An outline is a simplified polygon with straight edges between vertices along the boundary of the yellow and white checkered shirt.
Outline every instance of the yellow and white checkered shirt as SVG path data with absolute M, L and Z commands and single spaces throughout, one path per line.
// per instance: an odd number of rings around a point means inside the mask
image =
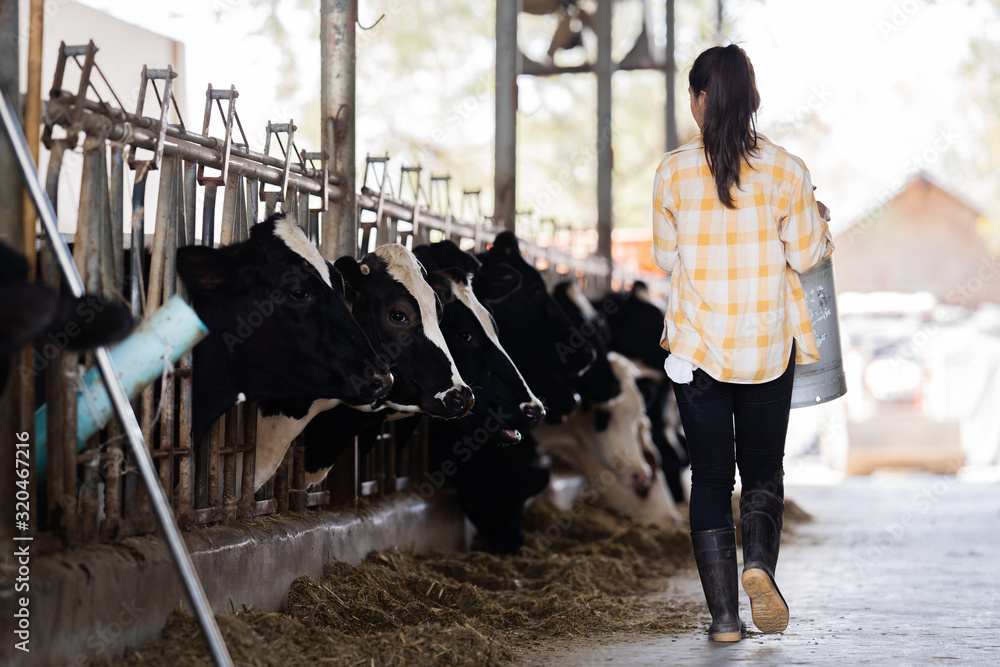
M 662 346 L 681 359 L 687 360 L 719 381 L 745 384 L 766 382 L 777 378 L 787 366 L 793 338 L 796 343 L 796 364 L 809 364 L 820 359 L 799 275 L 833 253 L 832 236 L 816 209 L 809 172 L 802 161 L 758 134 L 758 153 L 741 166 L 739 190 L 733 189 L 735 209 L 728 209 L 720 202 L 699 135 L 691 142 L 665 155 L 655 173 L 652 254 L 658 266 L 670 274 L 670 293 Z

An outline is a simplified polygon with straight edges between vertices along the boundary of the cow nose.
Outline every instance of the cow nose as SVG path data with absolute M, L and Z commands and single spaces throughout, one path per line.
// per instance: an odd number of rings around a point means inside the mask
M 466 386 L 460 386 L 448 390 L 442 398 L 442 402 L 446 408 L 457 417 L 463 416 L 470 411 L 475 402 L 474 396 L 472 390 Z
M 520 408 L 524 416 L 527 420 L 529 430 L 534 429 L 541 423 L 545 416 L 545 411 L 543 406 L 536 402 L 533 401 L 520 404 Z
M 635 468 L 627 472 L 628 484 L 640 498 L 647 498 L 652 484 L 652 477 L 641 468 Z
M 390 390 L 394 381 L 393 375 L 389 372 L 385 372 L 377 375 L 374 377 L 373 381 L 376 391 L 375 399 L 379 399 L 385 396 Z

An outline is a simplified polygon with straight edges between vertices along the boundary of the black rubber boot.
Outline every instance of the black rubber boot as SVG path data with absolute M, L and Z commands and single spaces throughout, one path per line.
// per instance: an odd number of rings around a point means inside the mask
M 692 531 L 691 535 L 695 558 L 707 603 L 712 616 L 713 622 L 709 630 L 709 639 L 719 642 L 734 642 L 746 637 L 746 627 L 739 616 L 739 599 L 735 528 L 723 528 L 704 531 Z
M 788 607 L 776 584 L 774 576 L 780 544 L 784 505 L 783 500 L 776 495 L 762 490 L 750 490 L 742 495 L 740 502 L 744 563 L 742 579 L 743 588 L 750 597 L 753 621 L 756 627 L 763 633 L 780 633 L 786 629 L 789 619 Z

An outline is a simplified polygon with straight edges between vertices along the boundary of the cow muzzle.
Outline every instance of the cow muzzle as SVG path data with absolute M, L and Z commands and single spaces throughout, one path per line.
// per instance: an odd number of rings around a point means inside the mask
M 646 498 L 650 492 L 653 482 L 653 476 L 642 468 L 631 468 L 625 471 L 624 478 L 628 485 L 636 494 L 639 498 Z
M 540 403 L 533 401 L 521 403 L 519 407 L 527 422 L 528 429 L 533 430 L 542 423 L 546 413 L 544 408 Z
M 447 390 L 439 399 L 442 407 L 440 416 L 444 418 L 458 418 L 463 416 L 471 410 L 475 402 L 475 400 L 472 390 L 468 387 L 463 385 Z
M 374 407 L 379 407 L 384 401 L 392 387 L 394 380 L 393 375 L 389 372 L 385 372 L 376 375 L 372 378 L 370 384 L 374 393 L 370 403 Z

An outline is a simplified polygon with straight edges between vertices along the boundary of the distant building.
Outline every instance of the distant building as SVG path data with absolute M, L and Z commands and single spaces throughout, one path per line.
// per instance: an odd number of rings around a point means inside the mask
M 974 308 L 984 301 L 1000 303 L 1000 255 L 990 248 L 986 221 L 978 210 L 958 196 L 921 173 L 914 177 L 885 205 L 855 223 L 835 238 L 836 249 L 834 259 L 838 292 L 929 292 L 942 302 Z

